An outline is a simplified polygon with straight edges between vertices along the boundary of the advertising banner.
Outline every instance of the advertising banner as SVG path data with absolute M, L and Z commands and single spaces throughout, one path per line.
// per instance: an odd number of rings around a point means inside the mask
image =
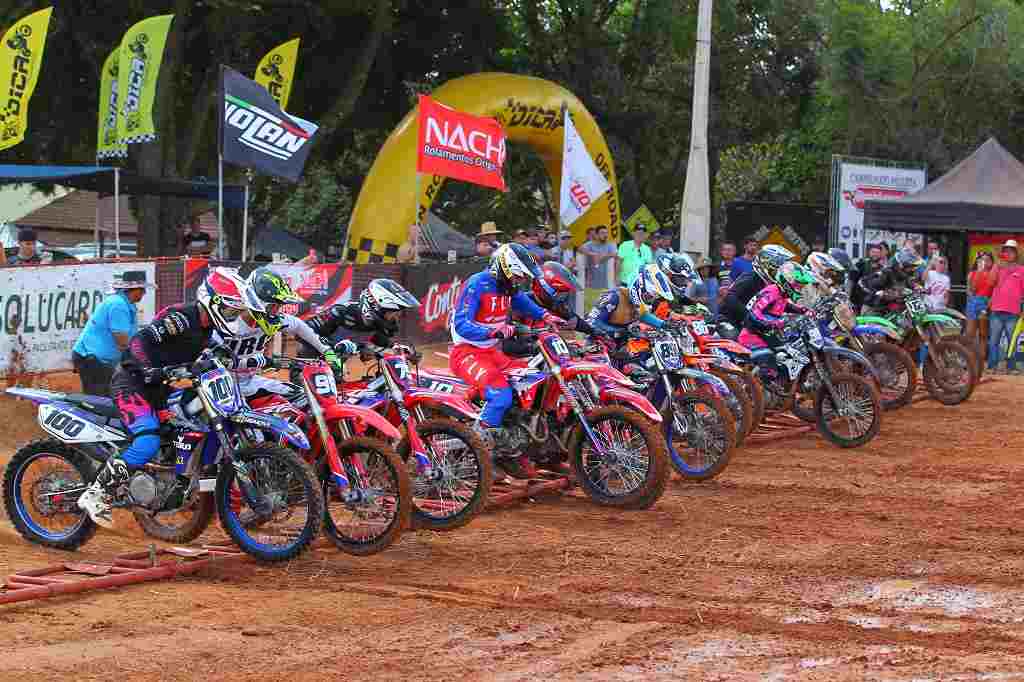
M 8 29 L 0 42 L 0 81 L 4 86 L 4 94 L 0 102 L 0 151 L 12 147 L 23 141 L 28 125 L 28 109 L 40 72 L 49 22 L 53 8 L 51 7 L 33 13 L 23 18 Z
M 870 165 L 839 160 L 834 171 L 832 215 L 836 245 L 844 249 L 851 258 L 856 259 L 864 256 L 866 243 L 900 243 L 906 235 L 880 230 L 871 230 L 869 235 L 863 230 L 864 202 L 869 199 L 899 198 L 917 191 L 926 185 L 926 171 L 924 167 Z
M 417 316 L 407 315 L 402 333 L 419 345 L 442 343 L 450 340 L 447 321 L 466 280 L 485 266 L 479 262 L 463 263 L 408 267 L 405 271 L 405 280 L 404 285 L 420 302 L 420 308 Z
M 142 262 L 119 264 L 101 263 L 35 267 L 27 266 L 0 269 L 0 375 L 6 376 L 9 371 L 45 372 L 71 369 L 71 350 L 90 315 L 109 293 L 115 275 L 130 271 L 144 271 L 148 282 L 155 282 L 155 264 Z M 147 288 L 144 298 L 138 305 L 140 325 L 148 322 L 155 315 L 156 291 Z
M 221 146 L 224 161 L 296 182 L 301 175 L 310 150 L 310 144 L 318 127 L 314 124 L 286 113 L 262 85 L 225 66 L 222 71 L 221 96 L 222 115 L 220 128 Z
M 286 109 L 292 88 L 297 60 L 300 39 L 296 38 L 276 47 L 264 56 L 259 63 L 255 75 L 255 81 L 266 88 L 270 94 L 282 109 Z
M 563 113 L 564 119 L 564 134 L 562 168 L 560 195 L 560 218 L 562 225 L 569 226 L 589 210 L 597 199 L 610 189 L 610 184 L 595 164 L 574 126 L 571 115 L 566 109 Z
M 304 265 L 300 264 L 272 264 L 257 262 L 236 263 L 229 265 L 213 261 L 212 267 L 222 265 L 229 267 L 245 277 L 260 266 L 267 266 L 287 281 L 294 291 L 306 301 L 302 304 L 285 306 L 284 312 L 306 320 L 331 305 L 350 301 L 352 293 L 353 269 L 351 265 L 331 264 Z M 211 261 L 199 258 L 190 258 L 185 260 L 185 302 L 196 301 L 198 287 L 203 283 L 209 273 Z
M 119 92 L 117 132 L 118 141 L 123 144 L 143 143 L 156 140 L 157 133 L 153 117 L 153 109 L 162 60 L 168 35 L 174 15 L 163 15 L 146 19 L 137 23 L 128 30 L 122 38 L 118 68 L 119 74 Z
M 115 157 L 127 157 L 127 146 L 118 139 L 117 123 L 118 119 L 118 97 L 120 48 L 118 47 L 109 54 L 102 68 L 99 101 L 97 149 L 96 156 L 97 160 Z
M 460 180 L 505 191 L 506 187 L 503 175 L 503 166 L 506 156 L 505 132 L 500 124 L 494 119 L 463 113 L 439 103 L 425 95 L 419 95 L 418 120 L 417 172 Z

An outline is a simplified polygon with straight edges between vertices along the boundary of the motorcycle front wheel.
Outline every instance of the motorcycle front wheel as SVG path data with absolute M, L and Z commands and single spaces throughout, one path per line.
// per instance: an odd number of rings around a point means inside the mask
M 709 372 L 725 383 L 730 393 L 730 399 L 725 401 L 735 421 L 736 439 L 735 447 L 740 447 L 754 426 L 754 412 L 751 400 L 747 393 L 746 389 L 739 378 L 729 373 L 714 368 Z
M 880 430 L 882 409 L 878 393 L 872 383 L 861 377 L 851 374 L 835 374 L 830 377 L 836 397 L 834 401 L 832 394 L 824 383 L 819 387 L 815 402 L 815 412 L 817 416 L 817 427 L 820 433 L 831 442 L 841 448 L 851 448 L 863 445 L 872 440 Z
M 633 509 L 640 509 L 652 507 L 664 492 L 669 476 L 669 467 L 665 441 L 655 424 L 632 409 L 616 405 L 595 408 L 586 414 L 586 418 L 591 436 L 579 425 L 574 429 L 568 449 L 573 468 L 581 488 L 596 503 L 605 506 Z
M 224 459 L 221 464 L 215 490 L 216 506 L 222 527 L 241 549 L 261 562 L 278 562 L 293 559 L 307 550 L 320 531 L 324 517 L 324 501 L 317 477 L 310 465 L 289 449 L 269 444 L 244 448 L 234 453 L 233 459 L 243 465 L 252 487 L 243 485 L 233 463 Z M 242 520 L 254 516 L 258 517 L 259 523 L 249 523 Z M 256 494 L 260 499 L 251 499 Z
M 736 446 L 737 430 L 733 415 L 724 401 L 714 396 L 688 394 L 678 391 L 663 413 L 666 438 L 670 461 L 678 474 L 686 480 L 703 481 L 717 476 L 728 464 Z

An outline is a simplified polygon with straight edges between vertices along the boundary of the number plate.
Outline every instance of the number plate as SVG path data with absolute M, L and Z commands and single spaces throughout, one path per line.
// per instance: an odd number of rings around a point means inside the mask
M 226 416 L 237 412 L 241 406 L 236 384 L 227 370 L 219 367 L 205 373 L 200 377 L 200 389 L 209 399 L 218 412 Z
M 549 346 L 552 352 L 557 356 L 565 356 L 569 355 L 568 347 L 562 338 L 555 336 L 549 340 Z
M 314 375 L 313 388 L 315 393 L 320 396 L 331 396 L 337 394 L 337 388 L 336 381 L 332 373 L 323 372 Z
M 692 328 L 695 334 L 702 336 L 706 335 L 710 332 L 705 322 L 701 321 L 696 321 L 692 323 Z
M 911 315 L 916 316 L 923 315 L 926 311 L 924 302 L 920 297 L 914 296 L 912 297 L 908 297 L 905 302 L 907 310 Z
M 810 345 L 815 348 L 819 348 L 825 343 L 819 327 L 815 325 L 808 328 L 808 334 Z

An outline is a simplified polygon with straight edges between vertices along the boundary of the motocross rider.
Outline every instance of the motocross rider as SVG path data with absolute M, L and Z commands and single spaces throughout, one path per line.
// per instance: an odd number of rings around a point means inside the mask
M 816 281 L 804 290 L 801 303 L 807 307 L 813 307 L 818 300 L 831 294 L 836 289 L 840 287 L 845 280 L 845 268 L 829 254 L 824 252 L 811 252 L 804 263 L 815 277 Z
M 264 312 L 263 304 L 245 281 L 231 270 L 214 268 L 199 289 L 196 302 L 170 306 L 159 312 L 153 320 L 134 335 L 112 377 L 111 392 L 122 422 L 133 439 L 127 448 L 109 458 L 91 486 L 79 497 L 77 503 L 97 524 L 108 528 L 113 527 L 111 508 L 117 488 L 129 480 L 131 471 L 142 467 L 158 453 L 161 442 L 157 412 L 165 406 L 168 390 L 164 383 L 165 367 L 195 362 L 208 346 L 215 330 L 225 339 L 236 335 L 242 313 L 258 316 Z
M 575 314 L 573 298 L 580 287 L 577 278 L 566 266 L 555 261 L 547 261 L 541 267 L 541 277 L 533 280 L 530 297 L 541 307 L 564 320 L 567 328 L 589 335 L 593 333 L 593 329 L 587 321 Z
M 331 339 L 339 329 L 357 332 L 371 332 L 369 343 L 379 347 L 389 347 L 399 330 L 399 320 L 405 311 L 418 308 L 420 303 L 414 296 L 398 283 L 390 279 L 378 278 L 370 281 L 361 293 L 357 301 L 334 305 L 310 319 L 308 323 L 312 330 L 322 338 Z M 346 356 L 357 353 L 361 345 L 348 339 L 333 344 L 335 349 Z
M 641 269 L 630 286 L 609 290 L 600 297 L 588 316 L 587 321 L 594 330 L 595 334 L 609 338 L 619 346 L 628 339 L 628 326 L 637 321 L 659 329 L 664 326 L 664 322 L 654 314 L 654 310 L 662 302 L 672 303 L 674 296 L 669 280 L 657 265 L 648 264 Z
M 863 278 L 857 283 L 864 295 L 864 309 L 883 313 L 889 304 L 900 302 L 903 298 L 901 290 L 912 286 L 917 276 L 918 270 L 924 265 L 924 261 L 914 250 L 904 249 L 897 252 L 886 266 L 881 270 Z
M 528 320 L 540 320 L 550 326 L 562 326 L 565 321 L 540 307 L 522 288 L 542 275 L 530 252 L 521 244 L 514 243 L 500 245 L 492 256 L 489 267 L 467 279 L 453 309 L 448 325 L 454 344 L 449 357 L 450 370 L 468 384 L 477 388 L 486 401 L 478 425 L 485 437 L 498 446 L 508 438 L 502 423 L 505 413 L 513 403 L 514 393 L 504 372 L 517 361 L 503 352 L 503 340 L 512 340 L 509 324 L 510 314 L 514 313 Z M 528 468 L 529 461 L 521 463 Z
M 720 317 L 740 329 L 744 324 L 747 314 L 747 304 L 759 292 L 767 286 L 775 282 L 775 277 L 782 264 L 796 257 L 793 253 L 781 246 L 770 244 L 762 248 L 752 259 L 752 272 L 744 273 L 735 280 L 729 288 L 719 307 Z
M 658 304 L 655 313 L 660 319 L 667 319 L 673 312 L 685 314 L 703 314 L 706 308 L 697 301 L 690 297 L 688 293 L 692 284 L 701 282 L 701 278 L 694 266 L 692 259 L 686 254 L 675 253 L 669 252 L 656 257 L 656 264 L 668 279 L 674 297 L 671 302 L 663 301 Z
M 803 314 L 807 309 L 797 304 L 808 287 L 814 284 L 815 278 L 808 269 L 796 262 L 787 262 L 780 267 L 775 276 L 775 283 L 762 289 L 750 302 L 746 322 L 738 340 L 743 345 L 753 350 L 766 347 L 776 348 L 784 343 L 781 332 L 785 325 L 785 314 Z

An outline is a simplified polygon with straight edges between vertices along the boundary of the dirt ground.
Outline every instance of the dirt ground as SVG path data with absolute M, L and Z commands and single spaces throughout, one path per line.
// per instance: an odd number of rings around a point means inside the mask
M 656 508 L 642 513 L 602 509 L 575 495 L 554 496 L 484 515 L 456 533 L 408 532 L 395 547 L 377 556 L 359 559 L 321 548 L 286 566 L 262 567 L 247 561 L 224 564 L 195 576 L 76 596 L 0 607 L 0 679 L 115 679 L 148 680 L 225 679 L 464 680 L 954 680 L 1024 679 L 1024 465 L 1022 461 L 1024 380 L 1000 376 L 956 409 L 926 401 L 887 416 L 879 438 L 856 452 L 835 449 L 816 436 L 741 451 L 720 478 L 705 484 L 673 482 Z M 0 526 L 0 575 L 69 559 L 70 555 L 29 546 L 4 520 Z M 36 431 L 30 406 L 0 397 L 0 460 Z M 102 558 L 149 543 L 128 526 L 117 534 L 102 532 L 74 558 Z

